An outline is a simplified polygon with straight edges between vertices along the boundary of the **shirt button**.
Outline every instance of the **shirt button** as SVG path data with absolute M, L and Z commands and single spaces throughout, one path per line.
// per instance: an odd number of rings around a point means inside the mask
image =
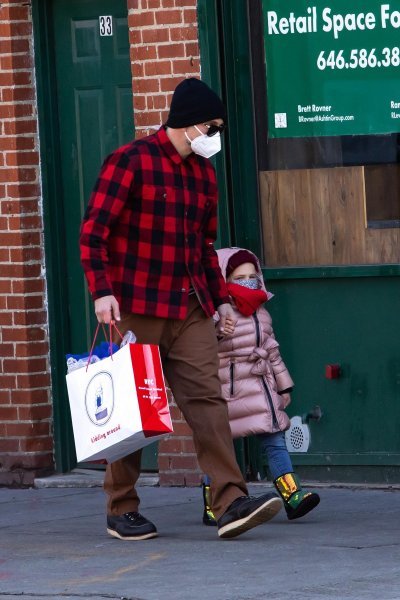
M 167 194 L 165 193 L 161 196 L 165 199 L 167 196 Z
M 181 290 L 182 292 L 186 292 L 186 288 L 182 288 Z

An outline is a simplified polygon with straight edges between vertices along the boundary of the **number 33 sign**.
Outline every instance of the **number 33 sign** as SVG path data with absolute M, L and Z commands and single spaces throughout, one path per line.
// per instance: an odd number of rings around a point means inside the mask
M 113 35 L 112 24 L 112 16 L 100 16 L 99 18 L 100 36 L 111 36 Z

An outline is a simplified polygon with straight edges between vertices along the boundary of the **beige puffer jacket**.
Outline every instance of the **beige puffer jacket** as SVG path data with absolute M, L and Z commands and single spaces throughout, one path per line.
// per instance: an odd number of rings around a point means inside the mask
M 233 438 L 267 432 L 285 431 L 289 426 L 289 418 L 285 411 L 283 398 L 278 393 L 293 387 L 293 382 L 279 352 L 279 345 L 274 336 L 271 315 L 261 306 L 251 317 L 245 317 L 235 307 L 235 314 L 237 321 L 233 336 L 225 336 L 219 343 L 219 375 L 222 386 L 222 394 L 228 404 L 229 417 Z M 225 278 L 227 264 L 231 256 L 242 248 L 226 248 L 217 251 L 222 273 Z M 260 266 L 257 259 L 258 269 L 261 273 Z M 267 292 L 270 299 L 271 294 Z

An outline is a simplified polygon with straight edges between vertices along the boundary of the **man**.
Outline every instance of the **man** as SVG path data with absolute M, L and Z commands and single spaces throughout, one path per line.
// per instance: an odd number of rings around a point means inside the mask
M 225 109 L 220 99 L 205 83 L 192 77 L 181 82 L 174 91 L 167 123 L 155 134 L 135 141 L 115 151 L 105 160 L 88 205 L 81 229 L 81 258 L 95 306 L 97 319 L 106 324 L 115 318 L 122 333 L 130 329 L 136 334 L 138 343 L 159 344 L 165 375 L 177 404 L 192 430 L 200 468 L 211 477 L 212 508 L 217 519 L 219 537 L 233 537 L 273 517 L 281 507 L 281 500 L 272 492 L 257 498 L 250 497 L 235 458 L 225 402 L 222 398 L 217 370 L 217 342 L 212 317 L 216 309 L 220 316 L 219 330 L 223 333 L 225 321 L 233 317 L 232 308 L 213 244 L 217 230 L 217 186 L 214 168 L 208 158 L 220 150 L 220 136 L 224 128 Z M 118 539 L 142 540 L 157 536 L 156 526 L 138 513 L 139 499 L 134 486 L 139 476 L 141 451 L 107 465 L 104 487 L 107 497 L 107 532 Z

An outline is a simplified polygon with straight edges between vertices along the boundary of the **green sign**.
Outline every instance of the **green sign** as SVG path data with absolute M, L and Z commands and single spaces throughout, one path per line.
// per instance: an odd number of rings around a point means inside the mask
M 304 0 L 262 0 L 263 9 L 266 62 L 269 136 L 274 138 L 380 134 L 400 132 L 400 0 L 384 4 L 371 0 L 340 0 L 309 3 Z

